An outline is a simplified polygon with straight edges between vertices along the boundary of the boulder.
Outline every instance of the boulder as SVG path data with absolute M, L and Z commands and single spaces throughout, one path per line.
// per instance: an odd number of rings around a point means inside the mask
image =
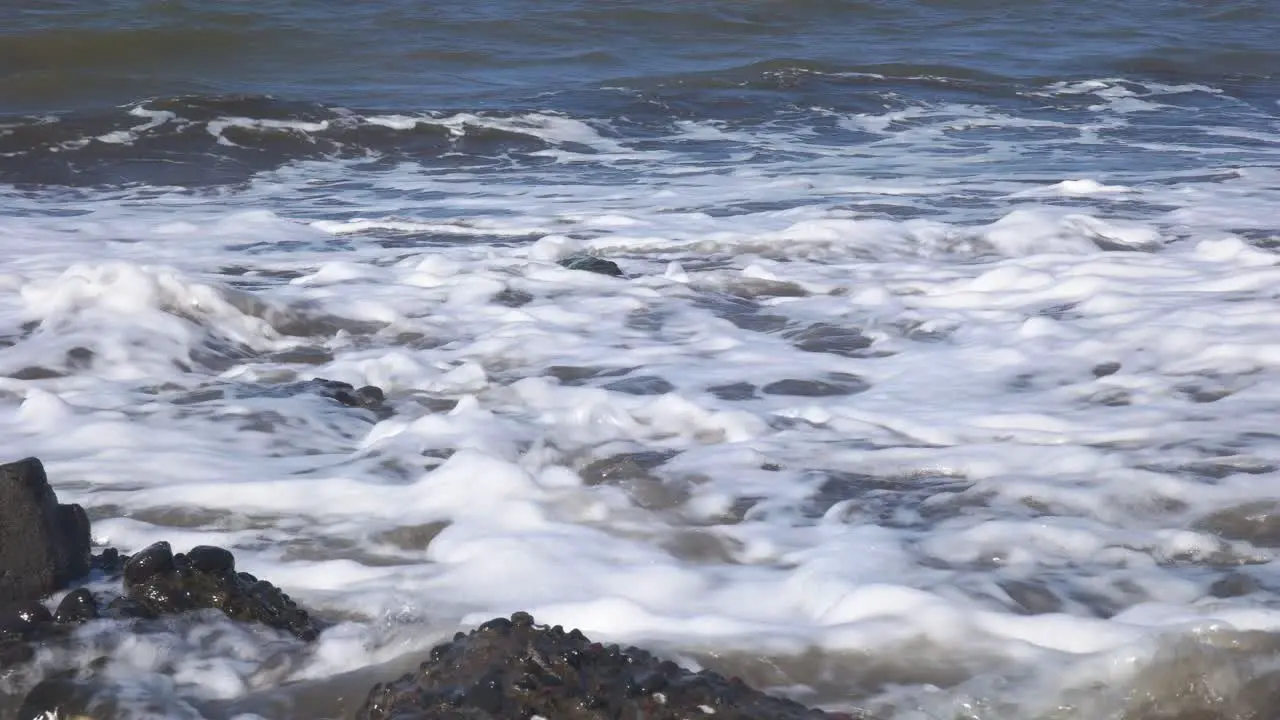
M 710 671 L 692 672 L 640 649 L 595 644 L 579 631 L 536 625 L 529 613 L 515 613 L 510 619 L 498 618 L 433 649 L 429 659 L 416 671 L 389 683 L 375 686 L 356 716 L 357 720 L 389 720 L 412 717 L 416 720 L 499 720 L 540 717 L 562 720 L 681 720 L 706 717 L 721 720 L 816 720 L 839 717 L 752 689 L 737 679 L 729 679 Z
M 47 479 L 42 463 L 35 457 L 0 466 L 0 607 L 36 601 L 66 586 L 72 581 L 89 573 L 90 531 L 87 515 L 79 505 L 59 503 Z

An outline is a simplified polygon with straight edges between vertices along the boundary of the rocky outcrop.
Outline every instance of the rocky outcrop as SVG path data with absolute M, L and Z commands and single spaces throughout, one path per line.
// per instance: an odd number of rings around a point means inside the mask
M 499 720 L 539 717 L 561 720 L 681 720 L 713 716 L 719 720 L 815 720 L 839 717 L 754 690 L 741 682 L 709 671 L 691 672 L 640 649 L 594 643 L 579 631 L 537 625 L 528 613 L 515 613 L 510 619 L 498 618 L 433 649 L 430 658 L 415 672 L 373 689 L 356 720 Z
M 248 573 L 236 572 L 233 554 L 218 546 L 197 546 L 185 554 L 174 554 L 168 542 L 156 542 L 123 562 L 123 585 L 126 594 L 110 603 L 107 610 L 125 617 L 151 618 L 201 609 L 217 609 L 233 620 L 259 623 L 287 632 L 304 641 L 315 640 L 322 628 L 312 617 L 275 586 Z
M 67 586 L 72 581 L 88 573 L 90 555 L 90 528 L 86 514 L 79 505 L 60 504 L 47 479 L 42 463 L 37 458 L 28 458 L 0 466 L 0 607 L 33 602 Z

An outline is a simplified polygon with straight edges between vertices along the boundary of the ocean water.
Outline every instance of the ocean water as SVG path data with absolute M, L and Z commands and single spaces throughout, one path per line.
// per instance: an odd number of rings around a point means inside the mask
M 362 3 L 9 0 L 0 23 L 0 434 L 4 460 L 40 456 L 60 497 L 89 509 L 96 541 L 131 552 L 157 540 L 227 546 L 249 570 L 340 623 L 309 650 L 243 627 L 111 640 L 109 627 L 84 630 L 144 717 L 329 717 L 396 672 L 359 669 L 408 662 L 460 628 L 519 609 L 610 642 L 633 642 L 829 709 L 865 708 L 884 720 L 1066 720 L 1265 717 L 1280 669 L 1280 299 L 1280 16 L 1269 2 L 698 0 L 682 3 L 486 1 L 453 5 L 384 0 Z M 317 376 L 385 389 L 390 416 L 343 407 L 297 386 Z M 584 253 L 617 262 L 623 278 L 565 269 L 557 261 Z

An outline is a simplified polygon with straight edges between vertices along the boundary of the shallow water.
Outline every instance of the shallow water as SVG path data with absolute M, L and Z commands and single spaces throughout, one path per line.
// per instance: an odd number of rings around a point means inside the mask
M 60 497 L 89 508 L 98 540 L 130 552 L 156 540 L 231 547 L 244 567 L 343 623 L 312 652 L 259 649 L 239 630 L 212 644 L 176 630 L 109 651 L 119 681 L 140 684 L 170 712 L 219 713 L 191 697 L 253 707 L 255 691 L 303 679 L 304 717 L 326 712 L 330 676 L 422 651 L 460 627 L 519 609 L 605 640 L 640 643 L 833 708 L 867 707 L 883 718 L 1243 718 L 1272 702 L 1276 656 L 1280 373 L 1276 203 L 1280 183 L 1279 26 L 1268 4 L 903 2 L 683 3 L 678 10 L 626 2 L 539 4 L 511 0 L 448 8 L 387 1 L 323 10 L 284 1 L 220 8 L 182 2 L 12 3 L 0 36 L 0 419 L 8 457 L 41 456 Z M 383 387 L 394 413 L 385 419 L 291 387 L 314 376 Z M 565 269 L 556 262 L 582 252 L 616 261 L 623 278 Z

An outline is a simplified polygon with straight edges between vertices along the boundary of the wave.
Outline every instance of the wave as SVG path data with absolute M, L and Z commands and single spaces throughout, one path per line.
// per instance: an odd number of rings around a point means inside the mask
M 619 146 L 590 124 L 555 112 L 479 113 L 475 112 L 363 113 L 344 108 L 258 96 L 203 97 L 193 96 L 152 100 L 104 112 L 54 116 L 29 116 L 0 121 L 0 182 L 18 186 L 41 185 L 95 186 L 144 182 L 155 185 L 203 186 L 238 182 L 291 161 L 340 158 L 435 161 L 448 164 L 497 162 L 513 156 L 526 156 L 558 145 L 586 154 L 619 150 Z

